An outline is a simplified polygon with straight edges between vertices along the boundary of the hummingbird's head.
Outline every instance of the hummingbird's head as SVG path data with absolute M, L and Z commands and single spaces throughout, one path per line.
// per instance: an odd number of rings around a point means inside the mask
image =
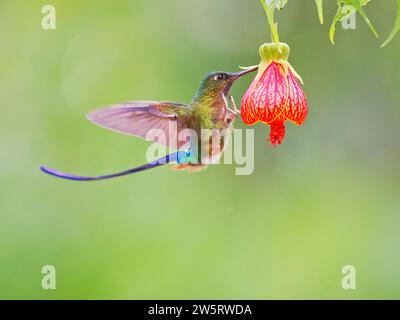
M 258 66 L 234 73 L 226 72 L 212 72 L 208 74 L 202 81 L 201 86 L 203 93 L 213 94 L 223 94 L 227 96 L 234 82 L 238 79 L 247 74 L 257 70 Z

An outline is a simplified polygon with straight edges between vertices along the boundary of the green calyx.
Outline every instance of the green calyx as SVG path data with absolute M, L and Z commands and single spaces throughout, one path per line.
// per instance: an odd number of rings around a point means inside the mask
M 264 43 L 264 44 L 260 46 L 259 50 L 261 58 L 261 64 L 265 64 L 269 65 L 270 63 L 274 61 L 278 62 L 287 61 L 289 57 L 290 51 L 290 47 L 285 43 Z
M 271 63 L 275 62 L 281 65 L 285 74 L 287 73 L 290 68 L 295 77 L 299 79 L 303 85 L 303 82 L 301 77 L 295 70 L 288 61 L 289 56 L 290 52 L 290 47 L 285 43 L 265 43 L 260 46 L 259 50 L 261 58 L 261 63 L 260 61 L 258 73 L 256 79 L 259 79 Z
M 290 47 L 285 43 L 265 43 L 259 47 L 259 52 L 261 57 L 261 61 L 259 65 L 258 73 L 256 79 L 260 79 L 263 74 L 270 64 L 274 62 L 278 63 L 284 67 L 285 74 L 288 70 L 289 64 L 288 60 L 290 52 Z
M 289 56 L 290 52 L 290 47 L 285 43 L 278 43 L 272 42 L 274 43 L 265 43 L 261 45 L 259 49 L 259 53 L 261 58 L 261 62 L 258 66 L 258 73 L 255 79 L 259 79 L 271 63 L 274 62 L 281 64 L 284 67 L 285 73 L 290 65 L 288 61 Z M 240 67 L 243 69 L 250 69 L 254 67 Z

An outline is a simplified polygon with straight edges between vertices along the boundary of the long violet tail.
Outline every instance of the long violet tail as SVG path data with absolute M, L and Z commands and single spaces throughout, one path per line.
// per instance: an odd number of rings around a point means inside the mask
M 83 176 L 79 176 L 65 173 L 52 169 L 42 166 L 40 168 L 41 171 L 52 176 L 68 180 L 79 181 L 93 181 L 109 179 L 127 175 L 155 168 L 172 162 L 176 162 L 180 164 L 187 162 L 189 156 L 190 156 L 188 152 L 182 151 L 177 152 L 173 153 L 152 162 L 141 166 L 124 171 L 113 174 L 91 177 Z

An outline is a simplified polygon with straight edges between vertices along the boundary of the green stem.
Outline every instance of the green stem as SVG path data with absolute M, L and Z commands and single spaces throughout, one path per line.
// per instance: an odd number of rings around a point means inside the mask
M 261 2 L 263 6 L 266 13 L 267 18 L 271 31 L 272 41 L 276 43 L 278 43 L 280 42 L 278 32 L 278 24 L 274 22 L 274 16 L 275 8 L 273 7 L 267 6 L 266 1 L 267 0 L 261 0 Z

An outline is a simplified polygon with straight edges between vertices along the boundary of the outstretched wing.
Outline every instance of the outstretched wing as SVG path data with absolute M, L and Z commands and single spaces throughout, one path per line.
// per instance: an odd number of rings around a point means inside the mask
M 185 128 L 185 121 L 191 106 L 169 102 L 145 101 L 132 101 L 117 105 L 113 105 L 96 110 L 88 114 L 87 118 L 95 124 L 114 131 L 136 136 L 144 139 L 148 141 L 153 141 L 171 147 L 175 147 L 179 148 L 188 142 L 186 141 L 178 141 L 177 136 L 181 130 Z M 155 141 L 154 136 L 157 136 Z

